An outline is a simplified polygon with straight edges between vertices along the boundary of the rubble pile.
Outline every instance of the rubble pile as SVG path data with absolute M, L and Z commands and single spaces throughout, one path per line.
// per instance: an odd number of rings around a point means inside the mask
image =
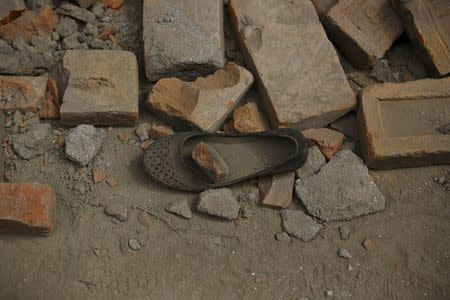
M 74 170 L 83 170 L 74 186 L 81 194 L 90 192 L 96 185 L 108 184 L 112 189 L 120 185 L 105 166 L 96 166 L 95 158 L 114 126 L 132 126 L 135 134 L 119 131 L 117 137 L 122 143 L 145 151 L 154 140 L 171 136 L 177 132 L 190 130 L 246 134 L 287 127 L 301 131 L 310 145 L 308 161 L 298 170 L 259 178 L 250 182 L 258 193 L 240 194 L 227 187 L 201 192 L 195 204 L 187 201 L 168 203 L 165 212 L 189 219 L 196 217 L 195 212 L 234 222 L 251 217 L 253 208 L 257 205 L 279 210 L 282 232 L 276 233 L 275 240 L 289 243 L 292 237 L 307 242 L 314 240 L 329 222 L 348 220 L 383 210 L 387 200 L 375 183 L 368 168 L 385 169 L 450 163 L 450 98 L 449 13 L 429 23 L 430 16 L 417 9 L 417 5 L 426 5 L 431 14 L 442 9 L 442 1 L 397 1 L 395 6 L 388 0 L 360 1 L 259 1 L 229 0 L 224 8 L 222 0 L 183 1 L 143 0 L 142 56 L 118 38 L 120 29 L 111 21 L 114 14 L 121 14 L 124 0 L 78 0 L 74 1 L 2 0 L 0 7 L 0 109 L 4 115 L 2 151 L 7 161 L 35 159 L 59 148 Z M 52 232 L 55 197 L 50 187 L 1 182 L 0 192 L 14 198 L 20 192 L 31 202 L 21 209 L 33 211 L 35 202 L 45 203 L 44 217 L 13 210 L 0 213 L 0 227 L 6 224 L 45 234 Z M 214 147 L 199 142 L 191 156 L 213 182 L 220 182 L 232 171 Z M 104 212 L 120 223 L 130 219 L 129 209 L 118 202 L 105 207 Z M 229 15 L 234 33 L 224 31 L 224 13 Z M 140 108 L 158 120 L 149 122 L 140 119 Z M 341 247 L 337 255 L 350 260 L 353 254 Z M 349 239 L 349 229 L 342 225 L 340 235 L 343 240 Z M 137 251 L 143 245 L 131 239 L 128 246 Z M 373 245 L 369 239 L 363 245 L 368 251 Z

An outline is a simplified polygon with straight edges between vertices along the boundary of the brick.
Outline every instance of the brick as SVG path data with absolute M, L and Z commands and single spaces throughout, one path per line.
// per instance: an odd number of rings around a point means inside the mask
M 182 129 L 186 127 L 191 127 L 198 128 L 207 132 L 214 132 L 220 129 L 223 123 L 231 112 L 234 110 L 253 83 L 253 77 L 251 73 L 244 68 L 232 63 L 228 63 L 224 68 L 217 71 L 212 75 L 205 77 L 199 77 L 193 82 L 189 82 L 183 81 L 177 78 L 169 78 L 158 81 L 150 94 L 147 102 L 147 106 L 158 115 L 169 122 Z
M 143 26 L 145 67 L 147 78 L 153 81 L 172 76 L 191 81 L 197 77 L 209 74 L 218 68 L 222 68 L 225 63 L 223 21 L 223 0 L 144 0 Z
M 22 232 L 46 235 L 50 234 L 54 226 L 54 222 L 56 207 L 56 196 L 52 188 L 46 185 L 34 183 L 20 183 L 16 184 L 6 183 L 0 183 L 0 229 L 17 233 Z
M 328 161 L 333 155 L 334 155 L 341 150 L 345 141 L 345 137 L 342 133 L 326 128 L 319 129 L 310 129 L 302 132 L 308 141 L 311 146 L 317 146 Z
M 361 145 L 362 154 L 367 166 L 377 169 L 390 169 L 404 167 L 412 167 L 436 164 L 450 164 L 450 135 L 445 133 L 443 129 L 450 124 L 450 78 L 442 79 L 426 79 L 406 83 L 377 85 L 363 89 L 360 95 L 360 107 L 358 112 L 359 116 Z
M 229 168 L 227 164 L 223 158 L 213 147 L 206 143 L 200 142 L 194 148 L 192 152 L 192 157 L 193 159 L 204 173 L 206 175 L 215 182 L 219 182 L 224 180 L 228 177 L 229 173 Z
M 428 66 L 430 70 L 436 74 L 443 76 L 450 73 L 450 8 L 448 0 L 411 0 L 409 1 L 392 1 L 397 8 L 402 19 L 405 30 L 411 40 L 420 51 L 425 62 Z
M 337 4 L 332 7 L 324 17 L 324 23 L 330 38 L 341 50 L 346 58 L 358 68 L 367 68 L 374 65 L 386 52 L 403 31 L 401 22 L 389 0 L 340 0 Z
M 23 0 L 3 0 L 1 1 L 0 2 L 0 23 L 1 23 L 5 24 L 11 22 L 18 15 L 23 11 L 27 9 Z
M 0 109 L 7 110 L 11 110 L 30 111 L 37 112 L 39 106 L 46 101 L 47 91 L 48 74 L 36 77 L 18 76 L 0 76 Z
M 259 132 L 264 131 L 270 129 L 268 122 L 265 116 L 259 110 L 256 104 L 252 102 L 248 102 L 248 103 L 236 109 L 233 114 L 233 129 L 241 133 L 246 133 Z
M 276 208 L 288 208 L 292 201 L 292 197 L 294 186 L 295 176 L 295 172 L 290 172 L 282 174 L 278 174 L 271 176 L 259 178 L 258 182 L 258 186 L 260 191 L 261 204 L 265 206 Z
M 64 94 L 60 111 L 61 122 L 70 125 L 84 124 L 101 125 L 132 125 L 136 123 L 138 115 L 139 82 L 138 77 L 137 60 L 133 53 L 125 51 L 103 50 L 68 50 L 63 59 L 63 66 L 69 75 L 67 86 Z
M 255 80 L 267 114 L 273 127 L 287 126 L 297 128 L 301 130 L 316 127 L 323 127 L 351 110 L 356 104 L 356 99 L 348 83 L 339 61 L 335 50 L 329 41 L 319 20 L 313 4 L 309 1 L 285 1 L 281 3 L 277 0 L 256 1 L 252 0 L 230 0 L 229 4 L 232 22 L 247 65 L 255 76 Z

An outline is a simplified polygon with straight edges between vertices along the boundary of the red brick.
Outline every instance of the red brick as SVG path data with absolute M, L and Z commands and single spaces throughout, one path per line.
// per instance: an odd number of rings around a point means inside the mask
M 345 137 L 342 133 L 326 128 L 319 129 L 310 129 L 302 132 L 309 142 L 310 146 L 317 146 L 328 161 L 333 155 L 334 155 L 341 150 L 345 141 Z
M 215 182 L 220 182 L 227 178 L 229 174 L 229 168 L 227 164 L 221 155 L 211 146 L 205 143 L 201 142 L 195 146 L 192 152 L 192 158 L 206 175 Z
M 47 235 L 51 233 L 54 226 L 54 222 L 56 207 L 56 195 L 50 186 L 34 183 L 20 183 L 16 184 L 6 183 L 0 183 L 0 229 L 13 232 L 23 232 Z
M 401 22 L 389 0 L 340 0 L 337 4 L 332 7 L 324 17 L 324 23 L 330 38 L 341 50 L 346 58 L 353 64 L 360 68 L 367 68 L 374 65 L 384 54 L 391 46 L 403 31 Z
M 425 62 L 434 73 L 444 76 L 450 72 L 450 2 L 447 0 L 436 0 L 432 1 L 428 0 L 410 0 L 408 1 L 393 1 L 398 9 L 403 21 L 404 27 L 408 35 L 411 40 L 421 52 Z
M 259 178 L 258 182 L 258 186 L 260 191 L 261 204 L 265 206 L 276 208 L 288 208 L 292 201 L 292 197 L 294 186 L 295 176 L 295 172 L 287 172 L 289 173 L 279 174 L 267 177 Z
M 443 79 L 427 79 L 404 83 L 395 83 L 376 85 L 363 89 L 360 95 L 360 105 L 358 115 L 360 126 L 361 148 L 364 160 L 369 167 L 377 169 L 390 169 L 402 167 L 412 167 L 436 164 L 450 164 L 450 135 L 444 133 L 444 127 L 450 125 L 450 78 Z
M 238 108 L 234 111 L 233 118 L 234 122 L 232 127 L 237 131 L 241 133 L 246 133 L 259 132 L 264 131 L 270 129 L 268 122 L 266 118 L 258 109 L 257 104 L 250 102 Z
M 6 99 L 10 97 L 11 101 L 0 101 L 0 109 L 9 110 L 16 110 L 37 112 L 39 106 L 46 101 L 48 76 L 46 74 L 38 77 L 14 76 L 0 76 L 0 99 Z

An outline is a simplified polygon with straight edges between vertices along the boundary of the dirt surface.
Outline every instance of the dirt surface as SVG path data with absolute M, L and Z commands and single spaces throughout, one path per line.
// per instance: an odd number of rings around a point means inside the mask
M 221 221 L 195 212 L 198 194 L 182 193 L 167 189 L 151 181 L 143 168 L 142 151 L 133 128 L 108 128 L 107 136 L 99 153 L 89 167 L 82 168 L 66 159 L 63 149 L 56 146 L 45 155 L 26 161 L 6 156 L 6 177 L 11 182 L 34 181 L 49 184 L 56 190 L 58 202 L 55 230 L 51 236 L 45 238 L 1 234 L 0 239 L 0 299 L 274 299 L 321 299 L 333 294 L 334 299 L 448 299 L 450 294 L 450 190 L 448 185 L 450 166 L 442 166 L 370 172 L 386 198 L 386 208 L 381 212 L 345 222 L 335 222 L 327 224 L 319 237 L 307 244 L 295 238 L 290 242 L 277 241 L 273 236 L 282 231 L 279 213 L 275 210 L 248 204 L 248 218 L 240 218 L 233 222 Z M 135 39 L 142 30 L 134 23 L 140 20 L 140 1 L 127 1 L 127 5 L 114 17 L 123 22 L 123 35 L 129 48 L 140 56 L 141 43 Z M 190 221 L 164 211 L 171 202 L 185 200 L 190 200 L 194 214 Z M 118 222 L 104 213 L 105 205 L 119 203 L 128 206 L 128 221 Z M 109 178 L 113 178 L 120 184 L 113 188 L 105 182 L 92 184 L 91 173 L 94 167 L 105 169 Z M 252 182 L 232 187 L 236 195 L 257 190 L 256 183 Z M 338 227 L 346 224 L 351 232 L 349 240 L 340 240 Z M 117 139 L 120 132 L 129 132 L 134 137 L 129 143 Z M 348 249 L 352 256 L 351 260 L 337 256 L 339 248 Z M 140 122 L 154 120 L 147 110 L 141 109 Z M 366 237 L 373 242 L 373 248 L 366 250 L 361 243 Z M 135 239 L 142 247 L 138 250 L 131 250 L 129 243 L 135 246 Z M 146 210 L 164 219 L 167 223 L 141 211 Z M 239 57 L 239 53 L 231 51 L 229 56 Z M 144 86 L 141 102 L 145 101 L 146 95 Z M 299 201 L 295 201 L 294 206 L 302 210 Z M 56 121 L 53 128 L 61 127 Z

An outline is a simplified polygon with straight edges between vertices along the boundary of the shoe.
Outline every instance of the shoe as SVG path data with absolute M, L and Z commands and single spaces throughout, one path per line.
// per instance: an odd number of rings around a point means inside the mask
M 208 133 L 195 131 L 183 132 L 159 139 L 152 143 L 144 153 L 144 164 L 147 171 L 155 181 L 178 190 L 196 192 L 224 187 L 253 178 L 292 171 L 297 169 L 305 163 L 308 155 L 308 144 L 306 139 L 298 130 L 285 128 L 255 133 L 242 134 Z M 199 142 L 207 143 L 215 149 L 224 159 L 228 166 L 230 171 L 226 180 L 221 182 L 215 182 L 205 175 L 201 169 L 192 158 L 192 151 Z

